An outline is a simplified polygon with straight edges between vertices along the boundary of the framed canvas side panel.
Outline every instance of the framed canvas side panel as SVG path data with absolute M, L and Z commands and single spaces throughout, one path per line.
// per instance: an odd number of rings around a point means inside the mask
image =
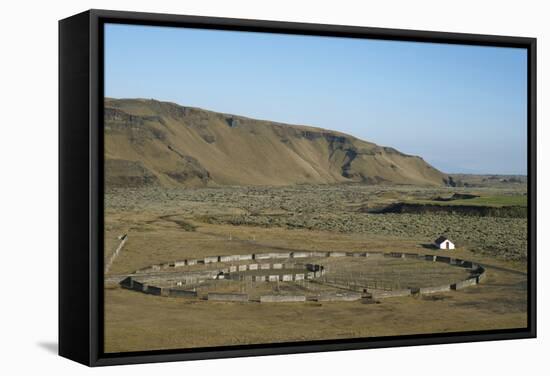
M 527 92 L 528 102 L 527 115 L 528 135 L 527 139 L 528 161 L 528 227 L 528 303 L 529 301 L 528 327 L 531 337 L 536 338 L 537 334 L 537 276 L 537 184 L 537 140 L 536 136 L 537 132 L 537 40 L 533 38 L 530 40 L 528 48 L 528 67 Z
M 90 269 L 90 104 L 90 74 L 89 11 L 59 21 L 59 287 L 59 355 L 84 364 L 90 363 Z

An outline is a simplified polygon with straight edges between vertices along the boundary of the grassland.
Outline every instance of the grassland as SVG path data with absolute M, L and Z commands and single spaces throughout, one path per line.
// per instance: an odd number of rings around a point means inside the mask
M 180 299 L 149 296 L 115 287 L 105 289 L 105 345 L 108 352 L 209 346 L 323 339 L 345 338 L 522 327 L 526 326 L 526 278 L 524 265 L 475 254 L 465 249 L 458 249 L 455 256 L 480 262 L 487 266 L 488 276 L 482 285 L 469 289 L 423 298 L 397 298 L 377 304 L 366 305 L 358 303 L 330 303 L 278 304 L 265 306 L 259 303 L 238 304 L 201 301 L 184 301 Z M 281 228 L 246 227 L 227 225 L 201 225 L 194 231 L 182 231 L 171 222 L 159 220 L 151 232 L 131 232 L 126 247 L 113 267 L 114 271 L 133 270 L 138 266 L 182 258 L 218 254 L 221 248 L 228 253 L 265 251 L 274 248 L 327 250 L 338 249 L 387 251 L 401 249 L 422 253 L 438 253 L 423 247 L 417 241 L 362 234 L 336 233 L 298 229 L 291 231 Z M 391 267 L 372 277 L 393 279 Z M 420 272 L 416 281 L 432 273 L 428 272 L 424 274 Z M 403 278 L 402 283 L 407 284 L 412 282 Z M 231 242 L 227 236 L 230 232 L 232 236 Z
M 270 187 L 233 187 L 190 189 L 110 189 L 106 195 L 105 240 L 105 258 L 117 247 L 120 234 L 128 234 L 128 241 L 109 271 L 108 278 L 129 273 L 152 264 L 210 255 L 250 253 L 278 250 L 406 251 L 416 253 L 440 253 L 429 245 L 438 235 L 445 234 L 457 243 L 456 257 L 477 261 L 486 267 L 488 276 L 484 283 L 474 288 L 422 298 L 396 298 L 376 304 L 334 302 L 263 305 L 259 303 L 237 304 L 148 296 L 108 284 L 105 293 L 105 350 L 110 352 L 324 339 L 512 328 L 526 326 L 526 296 L 527 218 L 476 217 L 453 214 L 371 214 L 369 209 L 407 200 L 429 200 L 439 196 L 452 196 L 455 192 L 469 193 L 492 198 L 488 204 L 502 203 L 501 197 L 509 198 L 508 203 L 521 201 L 525 191 L 520 185 L 499 187 L 445 188 L 386 187 L 358 185 Z M 418 265 L 397 265 L 386 267 L 370 268 L 343 267 L 347 273 L 365 273 L 372 279 L 389 283 L 399 281 L 400 285 L 416 285 L 458 277 L 439 269 L 422 273 Z
M 380 187 L 359 185 L 339 186 L 304 186 L 284 187 L 235 187 L 175 190 L 140 189 L 136 190 L 116 190 L 107 194 L 108 205 L 112 208 L 113 213 L 140 210 L 162 212 L 166 219 L 185 231 L 192 231 L 192 226 L 205 226 L 209 224 L 227 224 L 236 227 L 251 228 L 255 227 L 294 230 L 298 229 L 369 235 L 388 238 L 413 239 L 419 244 L 428 244 L 444 233 L 460 246 L 479 253 L 511 260 L 527 260 L 527 218 L 521 217 L 468 216 L 456 214 L 426 213 L 421 215 L 405 213 L 371 214 L 370 209 L 386 206 L 395 203 L 428 200 L 432 203 L 434 197 L 453 194 L 457 190 L 449 188 Z M 508 189 L 490 189 L 462 190 L 476 193 L 482 196 L 464 201 L 480 200 L 491 203 L 525 203 L 525 193 L 516 188 Z M 151 231 L 147 226 L 141 226 L 138 231 Z
M 509 273 L 493 271 L 485 284 L 472 289 L 422 298 L 398 298 L 386 300 L 382 303 L 365 305 L 355 302 L 313 303 L 286 303 L 266 305 L 258 303 L 219 303 L 200 301 L 190 301 L 174 298 L 155 297 L 120 289 L 106 289 L 105 300 L 105 329 L 106 351 L 109 352 L 218 346 L 258 343 L 270 343 L 324 339 L 351 338 L 496 329 L 526 327 L 526 303 L 523 297 L 525 290 L 521 276 L 515 276 Z

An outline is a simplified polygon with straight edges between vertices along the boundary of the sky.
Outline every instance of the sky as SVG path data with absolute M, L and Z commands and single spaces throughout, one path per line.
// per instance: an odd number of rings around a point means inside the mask
M 393 147 L 407 154 L 419 155 L 435 167 L 447 173 L 527 174 L 527 49 L 309 36 L 132 25 L 106 24 L 105 29 L 105 96 L 116 98 L 151 98 L 221 112 L 280 122 L 313 126 L 340 131 L 380 145 Z

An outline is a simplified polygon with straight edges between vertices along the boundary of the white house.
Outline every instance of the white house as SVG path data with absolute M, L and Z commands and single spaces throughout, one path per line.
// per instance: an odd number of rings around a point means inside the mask
M 455 249 L 455 245 L 447 238 L 443 236 L 441 236 L 434 241 L 435 245 L 440 249 L 451 250 Z

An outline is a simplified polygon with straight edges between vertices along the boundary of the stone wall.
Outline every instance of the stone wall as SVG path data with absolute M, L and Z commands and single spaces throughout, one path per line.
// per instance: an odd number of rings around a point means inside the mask
M 188 290 L 172 289 L 168 289 L 168 296 L 173 297 L 185 297 L 183 298 L 197 297 L 197 292 L 195 291 Z
M 144 284 L 140 283 L 139 281 L 133 280 L 132 286 L 132 290 L 139 291 L 139 292 L 143 292 L 145 287 Z
M 194 259 L 180 260 L 169 263 L 154 265 L 136 271 L 136 273 L 149 273 L 149 272 L 195 265 L 199 264 L 228 263 L 242 261 L 258 260 L 279 259 L 305 258 L 314 257 L 366 257 L 381 256 L 385 254 L 382 252 L 343 252 L 339 251 L 325 252 L 314 251 L 310 252 L 304 251 L 299 251 L 297 252 L 276 252 L 249 254 L 226 255 L 220 256 L 208 256 L 202 259 Z
M 239 261 L 240 255 L 228 255 L 224 256 L 220 256 L 220 262 L 228 262 Z
M 367 293 L 371 295 L 372 299 L 382 299 L 394 297 L 400 297 L 409 296 L 413 293 L 411 289 L 391 290 L 381 290 L 367 289 Z
M 219 256 L 213 256 L 211 257 L 205 257 L 204 260 L 205 264 L 211 263 L 215 263 L 219 262 L 220 258 Z
M 361 293 L 351 292 L 347 292 L 343 293 L 324 293 L 319 295 L 316 299 L 317 301 L 322 302 L 345 301 L 356 301 L 362 298 L 362 294 Z
M 143 292 L 144 286 L 143 284 L 135 280 L 131 277 L 127 277 L 118 283 L 123 288 L 136 291 Z
M 306 296 L 288 295 L 264 295 L 260 297 L 260 302 L 263 303 L 270 303 L 291 302 L 305 302 L 306 300 Z
M 270 254 L 272 259 L 284 259 L 292 257 L 290 252 L 280 252 L 278 253 L 272 253 Z
M 147 294 L 160 296 L 162 292 L 162 289 L 160 288 L 159 287 L 146 285 L 143 291 Z
M 269 253 L 258 253 L 260 254 L 255 254 L 254 257 L 255 260 L 269 259 L 271 258 L 271 254 Z
M 318 257 L 382 257 L 419 259 L 434 262 L 440 262 L 472 270 L 469 278 L 449 285 L 445 285 L 397 290 L 385 290 L 367 289 L 366 293 L 374 299 L 438 293 L 466 288 L 480 283 L 486 276 L 485 270 L 482 266 L 472 262 L 446 256 L 396 252 L 342 252 L 338 251 L 328 252 L 302 252 L 276 252 L 238 255 L 210 256 L 200 259 L 191 259 L 169 263 L 154 265 L 137 271 L 136 274 L 143 275 L 147 283 L 137 281 L 130 276 L 119 282 L 121 287 L 132 290 L 154 295 L 185 297 L 197 297 L 196 291 L 177 289 L 162 289 L 151 284 L 161 279 L 157 274 L 151 274 L 150 278 L 145 274 L 190 265 L 222 263 L 240 261 Z M 318 278 L 324 275 L 324 267 L 316 264 L 294 264 L 278 262 L 271 263 L 259 262 L 249 264 L 222 266 L 217 270 L 195 272 L 191 271 L 181 278 L 188 283 L 194 283 L 214 278 L 224 278 L 260 282 L 287 282 Z M 319 301 L 351 301 L 361 299 L 361 294 L 353 292 L 321 294 L 315 298 Z M 208 300 L 221 301 L 235 301 L 239 302 L 248 301 L 248 294 L 224 293 L 208 293 Z M 263 295 L 259 301 L 265 302 L 306 301 L 306 296 L 276 295 Z M 242 275 L 237 273 L 258 270 L 274 270 L 268 275 Z M 307 270 L 296 273 L 288 273 L 288 269 L 298 268 Z
M 451 258 L 446 256 L 436 256 L 435 262 L 440 262 L 450 264 L 451 260 Z
M 346 256 L 346 252 L 330 252 L 329 255 L 329 257 L 344 257 Z
M 463 289 L 467 287 L 473 286 L 477 284 L 477 276 L 476 278 L 472 278 L 462 281 L 460 281 L 456 283 L 451 285 L 451 289 L 454 290 L 458 290 Z
M 120 237 L 120 242 L 118 246 L 111 256 L 109 258 L 105 265 L 104 271 L 105 275 L 110 269 L 114 261 L 121 251 L 125 244 L 128 238 L 129 237 L 125 234 Z
M 417 292 L 421 295 L 437 293 L 447 292 L 451 290 L 451 286 L 449 285 L 443 285 L 439 286 L 429 287 L 419 288 Z
M 247 302 L 249 299 L 248 294 L 242 293 L 222 293 L 210 292 L 212 293 L 208 293 L 207 298 L 210 301 L 237 302 Z
M 487 274 L 483 268 L 481 268 L 482 270 L 477 269 L 476 272 L 479 272 L 476 275 L 477 282 L 478 284 L 486 278 Z
M 127 277 L 120 281 L 119 283 L 121 287 L 128 289 L 133 289 L 133 281 L 132 277 Z
M 292 252 L 291 255 L 292 258 L 303 258 L 312 257 L 311 254 L 311 252 Z

